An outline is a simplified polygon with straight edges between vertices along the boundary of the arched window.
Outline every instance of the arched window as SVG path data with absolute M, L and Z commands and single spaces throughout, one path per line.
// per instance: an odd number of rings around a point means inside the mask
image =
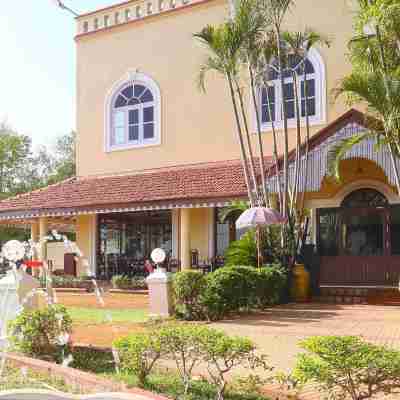
M 385 196 L 376 190 L 372 189 L 359 189 L 349 194 L 342 202 L 341 207 L 346 208 L 365 208 L 388 207 L 389 203 Z
M 114 92 L 109 103 L 109 111 L 108 135 L 107 146 L 108 150 L 114 150 L 160 144 L 160 93 L 157 85 L 150 78 L 146 77 L 142 74 L 135 74 L 134 78 L 119 86 Z
M 261 124 L 264 129 L 270 127 L 272 121 L 279 127 L 283 122 L 283 104 L 285 107 L 286 115 L 290 124 L 295 122 L 296 113 L 295 102 L 295 96 L 293 72 L 296 73 L 298 86 L 297 93 L 301 99 L 300 112 L 303 119 L 308 114 L 311 125 L 325 122 L 326 114 L 326 95 L 325 68 L 320 55 L 316 50 L 311 49 L 308 57 L 305 61 L 298 56 L 292 55 L 288 57 L 287 64 L 283 74 L 284 81 L 283 92 L 281 88 L 280 78 L 276 66 L 276 62 L 272 62 L 267 71 L 269 86 L 261 88 L 259 101 L 260 103 L 260 114 Z

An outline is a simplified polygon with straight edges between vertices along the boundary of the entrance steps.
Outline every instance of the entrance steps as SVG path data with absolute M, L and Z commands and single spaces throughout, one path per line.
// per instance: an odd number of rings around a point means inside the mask
M 383 288 L 349 287 L 324 287 L 320 289 L 320 296 L 313 298 L 314 301 L 322 303 L 333 304 L 360 304 L 383 305 L 387 305 L 400 306 L 400 291 L 396 288 Z

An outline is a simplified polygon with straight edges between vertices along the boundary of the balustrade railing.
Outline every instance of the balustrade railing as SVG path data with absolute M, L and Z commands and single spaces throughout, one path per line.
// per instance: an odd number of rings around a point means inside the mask
M 108 28 L 114 26 L 120 25 L 135 20 L 142 19 L 151 15 L 159 14 L 174 9 L 182 7 L 191 3 L 196 3 L 204 0 L 138 0 L 138 1 L 126 3 L 126 4 L 108 8 L 105 10 L 85 15 L 78 18 L 78 34 L 83 34 Z

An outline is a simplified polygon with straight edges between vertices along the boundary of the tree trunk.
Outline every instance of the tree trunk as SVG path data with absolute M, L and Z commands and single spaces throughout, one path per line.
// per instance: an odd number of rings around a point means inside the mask
M 310 130 L 310 124 L 308 112 L 308 96 L 307 77 L 307 73 L 305 64 L 305 60 L 307 60 L 307 57 L 305 57 L 304 62 L 304 82 L 305 104 L 305 108 L 306 130 L 305 157 L 305 166 L 304 177 L 303 182 L 304 182 L 301 195 L 300 208 L 300 219 L 301 221 L 304 215 L 305 195 L 307 189 L 309 168 L 308 165 L 309 150 Z
M 284 167 L 283 165 L 284 173 L 284 178 L 283 201 L 283 208 L 281 211 L 283 214 L 283 216 L 287 216 L 288 206 L 288 197 L 289 175 L 288 156 L 289 151 L 288 136 L 288 124 L 286 110 L 286 106 L 284 92 L 284 79 L 282 67 L 282 45 L 281 41 L 280 26 L 275 26 L 276 32 L 277 45 L 279 69 L 281 91 L 282 95 L 282 109 L 283 119 L 284 141 L 284 155 L 283 159 Z
M 277 142 L 277 136 L 275 126 L 275 122 L 273 121 L 272 114 L 271 102 L 269 96 L 269 92 L 268 90 L 269 86 L 268 82 L 264 79 L 264 86 L 266 87 L 267 91 L 267 106 L 271 121 L 271 127 L 273 135 L 273 148 L 274 160 L 276 168 L 276 173 L 278 189 L 278 196 L 279 200 L 280 210 L 282 213 L 283 205 L 283 201 L 282 188 L 280 176 L 279 160 L 279 156 Z
M 301 117 L 299 107 L 299 97 L 297 83 L 297 75 L 295 71 L 292 71 L 293 77 L 294 92 L 295 102 L 296 124 L 296 148 L 295 161 L 294 178 L 290 211 L 291 209 L 291 213 L 295 212 L 297 200 L 298 185 L 300 164 L 300 156 L 301 134 L 301 128 L 300 123 L 301 123 L 300 119 Z
M 250 162 L 251 178 L 252 178 L 256 197 L 255 199 L 259 206 L 261 206 L 258 188 L 254 158 L 254 154 L 252 149 L 252 145 L 250 135 L 246 112 L 244 104 L 242 91 L 238 84 L 237 80 L 234 80 L 236 88 L 238 95 L 240 108 L 245 130 L 248 149 Z
M 257 124 L 258 147 L 259 149 L 259 161 L 261 173 L 262 191 L 264 198 L 264 204 L 268 207 L 270 207 L 270 203 L 269 194 L 267 188 L 265 170 L 264 155 L 262 139 L 261 124 L 260 118 L 259 107 L 257 100 L 253 69 L 249 63 L 249 71 L 251 88 L 253 103 Z
M 244 144 L 243 139 L 242 130 L 238 110 L 236 102 L 234 89 L 233 86 L 232 78 L 228 73 L 227 78 L 229 86 L 234 113 L 237 126 L 237 136 L 239 141 L 243 170 L 245 182 L 247 189 L 250 203 L 252 208 L 254 205 L 254 201 L 253 196 L 252 189 L 250 185 L 249 172 L 246 153 Z

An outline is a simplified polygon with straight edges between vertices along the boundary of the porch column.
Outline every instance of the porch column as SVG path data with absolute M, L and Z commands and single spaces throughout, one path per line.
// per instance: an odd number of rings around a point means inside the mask
M 42 262 L 43 261 L 47 259 L 47 244 L 44 240 L 48 233 L 48 221 L 46 217 L 41 217 L 39 220 L 39 238 L 41 242 L 41 244 L 39 258 Z
M 31 240 L 35 243 L 37 243 L 39 239 L 39 224 L 37 220 L 36 220 L 31 223 Z M 34 251 L 33 254 L 33 259 L 36 260 L 38 259 L 38 255 L 36 251 Z
M 190 209 L 186 208 L 181 209 L 180 222 L 180 257 L 181 265 L 182 269 L 189 269 L 191 266 L 191 259 L 190 236 Z

